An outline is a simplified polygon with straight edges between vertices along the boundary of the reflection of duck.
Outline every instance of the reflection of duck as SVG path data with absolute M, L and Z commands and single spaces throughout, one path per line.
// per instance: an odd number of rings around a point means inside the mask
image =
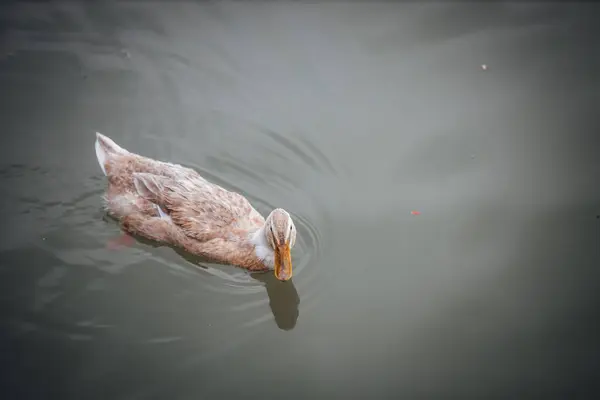
M 283 330 L 291 330 L 295 328 L 299 314 L 299 310 L 300 298 L 292 278 L 284 283 L 279 282 L 273 275 L 261 273 L 251 273 L 250 277 L 259 282 L 265 287 L 269 301 L 269 305 L 275 321 L 278 327 Z M 191 264 L 197 267 L 206 269 L 205 262 L 211 262 L 201 257 L 196 256 L 175 247 L 174 251 Z M 149 245 L 155 245 L 154 242 L 148 242 Z M 145 243 L 145 239 L 137 239 Z
M 282 284 L 274 279 L 272 275 L 258 274 L 253 274 L 252 277 L 264 284 L 266 289 L 269 300 L 269 305 L 273 314 L 276 323 L 279 328 L 283 330 L 292 330 L 296 325 L 299 314 L 299 310 L 300 298 L 292 280 Z
M 252 271 L 274 270 L 275 276 L 284 281 L 292 277 L 291 249 L 295 244 L 296 228 L 289 214 L 281 208 L 273 210 L 265 220 L 242 195 L 226 190 L 206 180 L 193 170 L 179 165 L 154 160 L 129 152 L 104 135 L 97 133 L 95 147 L 98 161 L 109 183 L 104 199 L 108 213 L 119 220 L 124 230 L 149 239 L 182 248 L 189 252 L 223 264 L 231 264 Z

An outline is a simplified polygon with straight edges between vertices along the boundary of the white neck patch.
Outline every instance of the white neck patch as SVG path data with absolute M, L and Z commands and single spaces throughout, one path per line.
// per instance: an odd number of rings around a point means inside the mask
M 257 257 L 263 261 L 268 268 L 273 269 L 274 267 L 274 250 L 272 249 L 267 241 L 265 234 L 265 226 L 253 233 L 250 240 L 255 247 L 255 253 Z

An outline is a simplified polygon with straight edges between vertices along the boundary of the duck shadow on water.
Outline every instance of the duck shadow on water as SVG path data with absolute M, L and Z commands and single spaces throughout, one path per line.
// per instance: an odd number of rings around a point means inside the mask
M 300 299 L 297 291 L 293 283 L 293 278 L 286 282 L 282 282 L 275 278 L 274 273 L 259 273 L 251 274 L 252 278 L 264 284 L 268 295 L 270 308 L 274 316 L 275 321 L 278 327 L 283 330 L 292 330 L 296 325 L 297 320 L 299 316 L 299 307 Z
M 269 305 L 275 321 L 278 327 L 283 330 L 292 330 L 296 325 L 299 314 L 299 308 L 300 300 L 299 295 L 293 282 L 293 278 L 285 282 L 277 280 L 271 271 L 263 272 L 250 273 L 250 277 L 264 285 L 269 299 Z M 198 256 L 189 253 L 182 249 L 175 247 L 155 242 L 139 236 L 130 234 L 124 234 L 131 237 L 141 244 L 156 248 L 163 247 L 168 247 L 175 251 L 181 257 L 198 268 L 206 269 L 205 263 L 215 263 L 214 261 Z
M 250 274 L 251 278 L 262 283 L 266 289 L 267 295 L 269 299 L 269 305 L 277 325 L 281 330 L 292 330 L 296 325 L 299 314 L 299 308 L 300 298 L 292 279 L 285 282 L 280 281 L 276 279 L 273 273 L 269 272 L 259 272 Z M 201 268 L 207 268 L 201 263 L 214 263 L 213 261 L 188 253 L 178 248 L 171 248 L 178 254 L 187 261 Z

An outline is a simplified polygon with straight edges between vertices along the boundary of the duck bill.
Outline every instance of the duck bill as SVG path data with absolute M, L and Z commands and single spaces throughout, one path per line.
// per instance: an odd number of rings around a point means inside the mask
M 275 277 L 281 281 L 285 281 L 289 280 L 292 276 L 292 265 L 290 248 L 288 244 L 278 245 L 275 251 L 274 269 Z

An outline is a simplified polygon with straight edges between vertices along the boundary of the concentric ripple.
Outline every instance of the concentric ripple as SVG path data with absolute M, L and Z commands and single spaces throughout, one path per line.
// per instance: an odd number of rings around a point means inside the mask
M 236 314 L 242 327 L 256 326 L 274 319 L 280 329 L 291 329 L 295 326 L 299 311 L 299 300 L 304 297 L 301 290 L 304 286 L 315 297 L 319 284 L 326 284 L 326 278 L 335 271 L 321 269 L 319 263 L 326 240 L 327 212 L 322 201 L 307 190 L 299 190 L 300 185 L 293 181 L 293 177 L 286 174 L 287 170 L 272 169 L 273 157 L 268 155 L 276 154 L 285 164 L 290 171 L 299 170 L 316 174 L 323 172 L 315 160 L 323 159 L 324 155 L 313 155 L 310 148 L 290 139 L 270 140 L 278 136 L 273 130 L 258 127 L 254 124 L 241 124 L 236 120 L 224 121 L 219 117 L 221 143 L 229 143 L 228 132 L 232 135 L 244 132 L 242 144 L 239 138 L 230 139 L 239 146 L 226 149 L 219 148 L 220 152 L 203 157 L 208 162 L 202 167 L 194 163 L 181 163 L 196 170 L 207 179 L 229 190 L 244 194 L 259 212 L 266 216 L 274 207 L 283 207 L 292 214 L 298 233 L 296 244 L 293 250 L 294 264 L 294 279 L 286 284 L 276 281 L 271 273 L 251 274 L 237 268 L 210 264 L 188 256 L 187 260 L 201 267 L 199 275 L 204 290 L 238 298 L 238 303 L 230 307 L 226 312 Z M 276 193 L 283 201 L 265 200 L 263 195 L 258 195 L 262 186 L 267 193 Z M 263 154 L 268 166 L 257 164 L 247 154 Z M 186 154 L 185 147 L 171 143 L 185 158 L 192 158 L 191 154 Z M 285 206 L 290 200 L 302 206 L 297 208 Z M 274 144 L 279 148 L 267 147 L 264 143 Z M 253 151 L 242 150 L 250 147 L 254 142 Z M 325 168 L 333 169 L 331 165 L 325 164 Z M 292 168 L 291 163 L 301 164 Z M 290 290 L 281 290 L 288 285 Z M 222 115 L 212 113 L 212 117 Z M 215 280 L 215 275 L 221 279 Z
M 301 321 L 300 315 L 319 301 L 319 296 L 331 281 L 335 271 L 319 264 L 329 245 L 329 212 L 322 198 L 328 194 L 309 187 L 312 179 L 323 179 L 324 171 L 318 161 L 322 156 L 315 155 L 301 141 L 273 140 L 273 130 L 255 129 L 243 132 L 248 146 L 240 152 L 233 148 L 217 147 L 202 157 L 193 157 L 184 150 L 189 146 L 171 143 L 171 157 L 159 158 L 189 166 L 213 182 L 247 197 L 258 211 L 266 216 L 274 207 L 283 207 L 291 213 L 298 231 L 297 241 L 293 250 L 294 278 L 286 283 L 277 281 L 272 273 L 249 273 L 237 267 L 211 264 L 180 250 L 137 239 L 132 246 L 108 247 L 107 243 L 122 235 L 117 223 L 106 216 L 102 209 L 101 198 L 107 184 L 99 169 L 95 173 L 85 169 L 75 171 L 53 168 L 14 166 L 0 171 L 6 182 L 18 188 L 17 180 L 28 179 L 27 190 L 3 194 L 10 199 L 4 216 L 17 215 L 25 227 L 29 225 L 24 221 L 33 219 L 42 230 L 32 233 L 20 242 L 14 242 L 1 254 L 15 264 L 27 265 L 29 256 L 35 256 L 39 268 L 26 270 L 31 283 L 23 289 L 37 300 L 33 307 L 7 318 L 13 328 L 26 332 L 36 331 L 78 340 L 106 340 L 114 334 L 134 346 L 166 345 L 183 347 L 190 357 L 180 363 L 182 369 L 229 352 L 269 329 L 291 330 Z M 129 150 L 147 155 L 142 134 L 138 140 L 129 140 Z M 90 135 L 89 163 L 95 165 L 92 134 Z M 7 266 L 17 279 L 24 271 Z M 272 153 L 279 155 L 283 164 L 276 165 Z M 232 135 L 241 131 L 230 126 Z M 245 151 L 257 157 L 244 157 Z M 197 163 L 186 161 L 197 158 Z

